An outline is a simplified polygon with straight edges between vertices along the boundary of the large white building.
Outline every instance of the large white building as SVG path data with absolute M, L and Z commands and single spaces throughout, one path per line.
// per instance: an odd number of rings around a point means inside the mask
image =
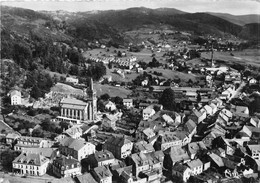
M 60 101 L 61 115 L 58 119 L 65 120 L 72 122 L 80 123 L 82 121 L 92 121 L 96 120 L 97 108 L 97 103 L 96 92 L 93 88 L 93 80 L 91 79 L 90 85 L 89 89 L 85 93 L 86 97 L 84 101 L 73 98 L 64 98 Z
M 66 156 L 71 156 L 79 161 L 87 157 L 87 156 L 92 154 L 95 153 L 95 145 L 89 142 L 87 142 L 83 140 L 70 138 L 71 137 L 66 137 L 60 141 L 60 148 L 59 146 L 60 153 Z
M 50 160 L 47 158 L 39 154 L 31 153 L 21 153 L 13 162 L 13 166 L 14 172 L 21 173 L 19 174 L 24 174 L 36 176 L 41 176 L 45 174 L 47 170 Z
M 16 90 L 14 90 L 10 92 L 11 104 L 12 105 L 21 105 L 21 92 Z

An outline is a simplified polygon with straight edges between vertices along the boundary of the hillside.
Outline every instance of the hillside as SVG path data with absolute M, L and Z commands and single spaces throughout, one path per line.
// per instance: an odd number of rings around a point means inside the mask
M 256 23 L 260 23 L 260 15 L 256 14 L 242 15 L 233 15 L 225 13 L 214 13 L 211 12 L 207 13 L 221 18 L 226 20 L 230 22 L 238 25 L 243 26 L 247 24 Z

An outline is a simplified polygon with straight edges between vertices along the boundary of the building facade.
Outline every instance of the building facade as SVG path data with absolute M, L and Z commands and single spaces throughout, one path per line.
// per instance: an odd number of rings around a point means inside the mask
M 133 146 L 133 142 L 123 137 L 112 137 L 105 143 L 104 148 L 105 149 L 111 152 L 112 152 L 115 157 L 115 158 L 119 159 L 123 159 L 130 155 L 132 151 Z
M 45 174 L 47 170 L 49 163 L 49 159 L 39 154 L 29 153 L 22 153 L 14 160 L 12 164 L 14 172 L 16 172 L 20 174 L 23 174 L 35 176 L 41 176 Z
M 59 177 L 73 177 L 77 175 L 81 175 L 81 166 L 79 161 L 75 159 L 70 156 L 68 157 L 62 157 L 56 158 L 53 162 L 52 166 L 53 174 L 54 174 Z
M 60 102 L 61 114 L 60 119 L 62 119 L 70 121 L 76 121 L 77 123 L 81 121 L 92 121 L 96 120 L 97 110 L 97 103 L 96 92 L 93 87 L 93 81 L 91 78 L 90 87 L 83 93 L 86 95 L 86 99 L 85 97 L 84 101 L 76 99 L 66 98 L 62 99 Z

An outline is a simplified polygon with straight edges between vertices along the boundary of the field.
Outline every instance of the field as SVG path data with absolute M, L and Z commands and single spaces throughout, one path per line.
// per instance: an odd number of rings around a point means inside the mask
M 233 57 L 230 52 L 214 52 L 214 59 L 217 60 L 222 60 L 228 62 L 234 62 L 244 64 L 249 64 L 257 66 L 260 66 L 260 50 L 254 49 L 246 49 L 248 50 L 240 51 L 232 51 Z M 201 56 L 202 56 L 202 58 L 210 59 L 211 55 L 211 53 L 203 52 Z
M 124 60 L 133 56 L 137 57 L 138 62 L 139 61 L 143 61 L 147 63 L 152 61 L 152 54 L 151 50 L 147 49 L 144 49 L 140 52 L 130 52 L 126 49 L 123 49 L 119 48 L 119 49 L 111 47 L 112 48 L 100 49 L 102 48 L 90 50 L 83 53 L 83 55 L 85 58 L 96 57 L 94 58 L 101 57 L 106 57 L 113 56 L 117 56 L 116 52 L 115 54 L 115 50 L 117 51 L 124 52 L 126 53 L 126 57 L 123 57 L 120 59 Z M 162 57 L 165 52 L 154 52 L 156 60 L 157 59 L 159 60 L 157 61 L 162 61 Z M 106 50 L 109 49 L 109 51 Z
M 185 73 L 172 70 L 166 69 L 156 68 L 150 69 L 152 68 L 149 68 L 145 71 L 149 72 L 149 71 L 153 72 L 154 71 L 159 72 L 163 74 L 164 75 L 158 78 L 162 78 L 171 79 L 177 78 L 180 78 L 181 80 L 188 81 L 190 79 L 194 81 L 195 81 L 198 76 L 197 75 Z M 156 76 L 155 74 L 154 76 Z
M 98 96 L 102 95 L 106 93 L 110 95 L 111 97 L 115 97 L 118 96 L 122 98 L 126 98 L 131 92 L 132 91 L 121 87 L 110 86 L 108 85 L 94 84 L 94 88 L 95 88 L 97 92 L 97 96 Z
M 58 83 L 50 89 L 52 90 L 50 91 L 57 92 L 61 92 L 65 94 L 70 94 L 74 93 L 72 94 L 77 94 L 82 95 L 83 93 L 83 91 L 79 89 L 77 89 L 69 85 L 67 85 L 62 83 Z

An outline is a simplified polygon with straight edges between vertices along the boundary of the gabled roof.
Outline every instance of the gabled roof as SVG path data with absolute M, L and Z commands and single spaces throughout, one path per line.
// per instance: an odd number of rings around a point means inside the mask
M 143 130 L 143 133 L 147 136 L 151 136 L 155 135 L 154 131 L 150 128 L 145 128 L 147 129 Z
M 108 177 L 112 177 L 112 174 L 109 169 L 104 166 L 100 166 L 95 168 L 94 169 L 95 174 L 100 178 L 98 179 L 103 179 Z
M 260 144 L 255 144 L 253 145 L 248 145 L 248 148 L 252 151 L 256 151 L 260 152 Z
M 132 103 L 133 101 L 133 99 L 129 99 L 125 98 L 127 99 L 123 99 L 123 102 L 128 102 Z
M 191 133 L 197 126 L 195 122 L 193 120 L 189 119 L 184 125 L 184 129 L 188 132 Z
M 195 154 L 201 149 L 207 149 L 205 145 L 202 141 L 198 141 L 200 142 L 193 142 L 188 144 L 188 150 L 191 154 Z
M 82 129 L 80 127 L 74 126 L 72 127 L 67 129 L 65 132 L 67 134 L 71 137 L 75 135 L 77 133 L 82 134 Z
M 78 163 L 80 162 L 76 159 L 70 156 L 69 157 L 61 156 L 63 157 L 58 157 L 53 161 L 56 163 L 60 165 L 61 166 L 70 166 Z
M 10 96 L 13 97 L 13 96 L 17 96 L 21 97 L 21 92 L 17 90 L 14 90 L 10 92 Z
M 201 160 L 200 159 L 196 159 L 196 160 L 191 161 L 187 163 L 188 167 L 190 167 L 192 169 L 197 168 L 195 167 L 203 166 L 203 164 Z
M 69 148 L 73 149 L 77 151 L 81 149 L 88 144 L 90 144 L 94 146 L 94 145 L 89 142 L 87 142 L 83 140 L 78 139 L 74 139 L 70 137 L 66 137 L 60 141 L 60 144 L 63 146 L 65 146 Z
M 184 160 L 189 160 L 190 158 L 187 152 L 182 148 L 178 146 L 174 146 L 166 150 L 166 154 L 169 154 L 171 158 L 172 161 L 174 162 L 178 162 Z
M 104 151 L 96 151 L 94 154 L 94 158 L 95 158 L 97 162 L 99 162 L 107 160 L 114 159 L 114 156 L 110 151 L 106 150 L 102 150 Z
M 42 155 L 48 158 L 50 158 L 54 155 L 52 154 L 59 148 L 24 148 L 22 151 L 22 152 L 27 153 L 33 153 Z
M 22 153 L 12 162 L 15 163 L 28 164 L 39 166 L 40 166 L 49 161 L 47 158 L 39 154 L 31 153 Z
M 172 169 L 173 170 L 183 174 L 186 169 L 190 169 L 189 168 L 187 165 L 179 164 L 177 163 L 176 165 L 175 163 Z
M 219 167 L 223 167 L 224 165 L 223 159 L 221 157 L 214 153 L 212 153 L 209 155 L 213 162 L 214 161 L 218 166 Z
M 109 145 L 117 146 L 121 147 L 126 144 L 132 144 L 132 142 L 128 139 L 124 137 L 117 137 L 113 136 L 107 140 L 106 143 L 107 145 L 111 144 Z
M 97 183 L 97 182 L 90 173 L 84 173 L 86 174 L 76 176 L 79 183 Z

